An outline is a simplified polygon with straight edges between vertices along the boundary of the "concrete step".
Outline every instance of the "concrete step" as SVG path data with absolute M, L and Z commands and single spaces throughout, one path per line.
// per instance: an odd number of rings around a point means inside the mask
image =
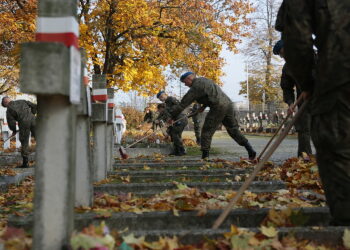
M 177 166 L 175 167 L 184 166 L 202 166 L 211 163 L 194 161 L 192 162 L 184 162 L 180 161 L 182 162 L 154 162 L 142 163 L 144 162 L 138 163 L 130 163 L 114 164 L 114 165 L 116 169 L 123 168 L 134 168 L 147 166 L 152 167 L 172 167 Z
M 126 212 L 112 213 L 110 217 L 106 218 L 101 218 L 95 213 L 87 213 L 81 214 L 77 213 L 75 217 L 75 229 L 80 230 L 92 224 L 99 224 L 103 219 L 110 229 L 121 231 L 128 227 L 128 231 L 168 230 L 187 230 L 210 229 L 217 218 L 221 215 L 222 210 L 209 210 L 204 216 L 198 216 L 198 211 L 189 211 L 179 212 L 179 216 L 175 216 L 172 211 L 162 212 L 151 212 L 140 214 Z M 220 228 L 222 229 L 229 230 L 231 225 L 235 225 L 239 227 L 259 227 L 267 215 L 270 209 L 264 208 L 255 210 L 249 209 L 238 208 L 231 211 L 226 219 Z M 295 212 L 299 212 L 305 218 L 304 226 L 328 226 L 330 218 L 328 207 L 317 207 L 315 208 L 306 208 L 294 209 Z M 23 227 L 30 230 L 33 222 L 33 216 L 22 217 L 14 216 L 10 216 L 8 224 L 16 227 Z
M 321 244 L 325 244 L 328 246 L 332 246 L 336 249 L 343 249 L 343 237 L 346 227 L 325 227 L 318 229 L 311 227 L 284 227 L 280 228 L 277 228 L 279 238 L 283 238 L 284 236 L 291 235 L 300 240 L 309 240 L 313 242 Z M 214 239 L 223 238 L 224 233 L 228 232 L 228 230 L 222 229 L 215 230 L 209 229 L 197 229 L 195 230 L 150 230 L 144 231 L 140 230 L 132 232 L 137 237 L 145 236 L 147 241 L 153 241 L 157 240 L 162 236 L 174 237 L 174 236 L 178 237 L 181 243 L 186 244 L 197 244 L 203 241 L 210 239 Z M 253 232 L 260 232 L 259 228 L 255 227 L 253 228 L 240 228 Z M 123 234 L 128 235 L 129 231 Z
M 172 157 L 160 158 L 156 159 L 155 157 L 151 158 L 135 158 L 123 160 L 115 159 L 115 164 L 125 164 L 144 163 L 163 162 L 201 162 L 201 158 L 199 156 L 197 157 Z
M 127 176 L 129 183 L 150 183 L 159 182 L 163 183 L 176 181 L 177 182 L 209 182 L 207 183 L 216 182 L 236 182 L 237 180 L 242 181 L 246 179 L 245 175 L 218 174 L 204 175 L 189 175 L 187 174 L 167 175 L 162 175 L 149 176 L 149 175 L 144 176 L 140 175 L 136 176 L 128 175 L 130 176 L 120 175 L 110 176 L 111 182 L 109 183 L 124 183 Z M 267 178 L 257 176 L 255 179 L 257 181 L 263 181 Z
M 136 171 L 115 171 L 109 172 L 109 175 L 131 176 L 133 177 L 142 176 L 149 176 L 147 177 L 162 175 L 167 176 L 172 175 L 170 176 L 185 175 L 191 175 L 195 176 L 208 175 L 208 176 L 213 175 L 218 175 L 222 174 L 223 175 L 228 174 L 232 175 L 243 174 L 247 172 L 247 169 L 214 169 L 212 170 L 158 170 Z
M 16 175 L 12 176 L 0 176 L 0 191 L 3 192 L 7 192 L 9 185 L 14 184 L 18 185 L 21 182 L 27 177 L 29 176 L 33 176 L 34 174 L 34 168 L 28 168 L 26 169 L 14 169 L 15 172 L 16 170 Z
M 114 165 L 114 171 L 142 171 L 147 170 L 145 171 L 154 170 L 203 170 L 228 169 L 238 169 L 241 167 L 222 163 L 215 163 L 193 162 L 180 162 L 182 163 L 174 162 L 167 162 L 163 163 L 155 162 L 153 163 L 140 163 L 130 164 Z M 251 167 L 250 167 L 246 169 L 250 169 L 255 166 L 253 164 Z
M 22 157 L 20 153 L 18 152 L 15 152 L 11 153 L 1 153 L 0 156 L 0 168 L 7 167 L 10 165 L 15 164 L 21 164 L 22 162 Z M 31 161 L 35 160 L 35 153 L 33 153 L 29 155 L 29 161 Z
M 177 185 L 172 183 L 132 183 L 128 184 L 105 184 L 94 187 L 94 192 L 103 193 L 115 194 L 115 195 L 123 193 L 133 193 L 138 196 L 150 196 L 168 190 L 173 189 L 177 189 Z M 238 190 L 243 183 L 244 182 L 236 182 L 232 183 L 224 182 L 213 183 L 199 182 L 194 182 L 190 183 L 183 183 L 190 187 L 197 188 L 201 190 Z M 250 186 L 249 190 L 253 192 L 274 192 L 280 189 L 286 189 L 284 182 L 278 181 L 254 181 Z

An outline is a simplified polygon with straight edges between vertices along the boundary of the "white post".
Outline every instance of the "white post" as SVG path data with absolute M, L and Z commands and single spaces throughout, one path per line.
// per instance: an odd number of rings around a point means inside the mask
M 250 107 L 249 92 L 249 74 L 248 61 L 246 64 L 246 78 L 247 76 L 246 81 L 247 94 L 248 110 L 248 114 L 250 111 Z
M 21 144 L 19 138 L 19 133 L 17 133 L 15 137 L 16 137 L 16 142 L 15 146 L 16 144 L 16 149 L 20 148 L 21 146 Z M 16 131 L 19 131 L 18 124 L 16 124 Z
M 114 159 L 114 133 L 113 129 L 115 114 L 114 94 L 114 90 L 113 88 L 109 88 L 107 89 L 108 93 L 108 110 L 107 129 L 107 171 L 111 171 L 113 167 Z
M 75 177 L 76 108 L 73 104 L 80 104 L 80 84 L 81 70 L 80 53 L 78 49 L 79 25 L 76 18 L 77 8 L 77 0 L 71 0 L 60 1 L 54 0 L 38 0 L 38 7 L 39 16 L 37 22 L 36 42 L 23 44 L 21 50 L 21 66 L 20 77 L 21 91 L 25 93 L 36 94 L 38 103 L 36 162 L 35 173 L 35 184 L 33 249 L 40 250 L 59 250 L 68 244 L 74 225 Z
M 102 75 L 93 75 L 92 110 L 93 134 L 93 158 L 94 180 L 95 182 L 105 179 L 107 176 L 107 102 L 108 98 L 106 86 L 106 76 Z
M 89 79 L 87 75 L 87 71 L 85 63 L 86 59 L 84 55 L 82 62 L 81 73 L 83 77 L 80 79 L 82 80 L 81 87 L 81 104 L 77 108 L 77 115 L 76 132 L 77 136 L 76 151 L 76 183 L 75 187 L 76 191 L 75 204 L 77 206 L 91 206 L 93 199 L 93 179 L 92 156 L 90 141 L 91 122 L 90 118 L 91 114 L 91 97 L 89 83 Z M 86 54 L 81 50 L 82 55 Z
M 10 140 L 6 140 L 8 139 L 10 135 L 9 132 L 9 128 L 7 122 L 4 122 L 2 129 L 3 139 L 4 143 L 5 142 L 3 146 L 4 150 L 7 149 L 11 148 L 10 147 Z

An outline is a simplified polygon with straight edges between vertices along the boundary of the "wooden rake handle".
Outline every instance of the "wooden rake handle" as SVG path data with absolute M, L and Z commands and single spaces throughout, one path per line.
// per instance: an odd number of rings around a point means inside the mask
M 17 135 L 15 134 L 6 139 L 3 143 L 4 143 L 13 138 Z
M 274 139 L 277 135 L 290 117 L 292 115 L 290 114 L 289 113 L 280 125 L 276 132 L 274 133 L 273 137 L 271 137 L 269 141 L 265 147 L 264 148 L 259 155 L 257 159 L 259 161 L 263 155 Z M 294 106 L 296 106 L 300 104 L 302 100 L 302 96 L 299 96 L 299 97 L 295 103 Z
M 278 147 L 287 135 L 290 130 L 295 123 L 304 111 L 308 103 L 306 100 L 286 128 L 272 145 L 263 158 L 258 164 L 255 168 L 254 170 L 249 177 L 240 188 L 235 196 L 226 207 L 219 217 L 218 218 L 213 225 L 212 229 L 217 229 L 222 224 L 233 207 L 245 191 L 250 185 L 258 173 L 261 169 Z

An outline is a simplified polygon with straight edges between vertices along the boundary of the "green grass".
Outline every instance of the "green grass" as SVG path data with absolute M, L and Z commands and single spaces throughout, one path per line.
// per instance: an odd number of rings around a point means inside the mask
M 188 156 L 201 156 L 202 154 L 201 149 L 200 151 L 200 147 L 186 147 L 186 152 Z M 210 151 L 210 155 L 218 155 L 222 153 L 219 149 L 215 148 L 212 148 Z

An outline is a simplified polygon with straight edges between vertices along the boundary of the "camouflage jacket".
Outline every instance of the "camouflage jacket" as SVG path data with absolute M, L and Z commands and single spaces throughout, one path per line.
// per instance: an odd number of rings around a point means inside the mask
M 151 123 L 154 121 L 155 116 L 154 112 L 150 110 L 149 112 L 145 114 L 144 118 L 144 122 Z
M 207 107 L 208 106 L 212 108 L 217 107 L 225 106 L 228 104 L 232 103 L 229 97 L 224 93 L 220 87 L 211 80 L 203 77 L 199 78 L 194 78 L 192 85 L 189 90 L 182 99 L 179 105 L 177 105 L 170 111 L 174 114 L 180 113 L 188 106 L 195 101 Z
M 34 116 L 37 112 L 37 105 L 29 101 L 23 100 L 18 100 L 16 101 L 11 101 L 8 105 L 6 113 L 6 116 L 9 128 L 13 131 L 16 131 L 16 122 L 20 123 L 19 124 L 19 127 L 21 127 L 22 123 L 29 123 L 36 118 Z
M 162 120 L 165 122 L 166 122 L 171 119 L 175 121 L 176 120 L 183 118 L 185 120 L 187 118 L 184 118 L 187 115 L 182 112 L 178 113 L 180 114 L 173 115 L 172 112 L 171 112 L 174 107 L 180 104 L 180 102 L 174 97 L 169 96 L 165 101 L 166 107 L 164 111 L 160 113 L 157 119 L 158 120 Z
M 276 29 L 282 32 L 282 39 L 284 40 L 285 58 L 294 77 L 300 85 L 302 90 L 309 91 L 313 91 L 313 113 L 325 112 L 331 109 L 337 101 L 338 97 L 337 89 L 343 85 L 350 82 L 350 0 L 284 0 L 279 11 L 276 23 Z M 315 80 L 313 80 L 313 75 L 312 71 L 314 66 L 313 49 L 316 45 L 318 56 L 315 68 Z
M 289 105 L 293 104 L 295 101 L 295 88 L 296 88 L 298 98 L 301 93 L 300 87 L 299 87 L 297 83 L 291 75 L 287 68 L 287 64 L 286 63 L 283 67 L 282 71 L 281 80 L 280 84 L 283 91 L 283 101 Z

